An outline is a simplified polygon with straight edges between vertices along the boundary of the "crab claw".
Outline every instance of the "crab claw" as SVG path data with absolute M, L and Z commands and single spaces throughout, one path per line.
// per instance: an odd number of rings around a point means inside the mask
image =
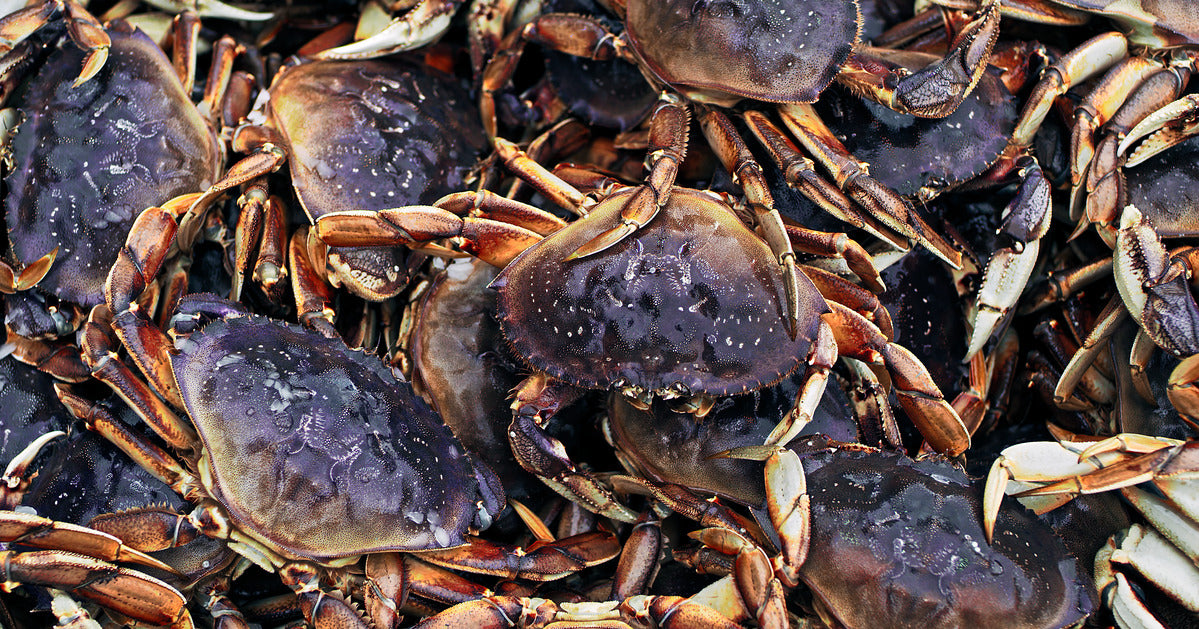
M 1118 154 L 1124 154 L 1131 145 L 1145 136 L 1150 136 L 1134 150 L 1125 163 L 1127 167 L 1135 166 L 1199 133 L 1199 94 L 1190 94 L 1169 104 L 1150 115 L 1133 127 L 1120 143 L 1117 150 Z
M 1190 293 L 1188 284 L 1189 268 L 1184 261 L 1170 258 L 1157 233 L 1134 205 L 1128 205 L 1123 212 L 1117 239 L 1113 270 L 1118 290 L 1125 305 L 1143 329 L 1157 345 L 1179 357 L 1199 354 L 1199 307 Z
M 148 4 L 172 13 L 179 13 L 186 10 L 192 11 L 201 17 L 246 21 L 264 21 L 274 18 L 275 14 L 271 12 L 258 12 L 246 10 L 217 0 L 146 0 Z
M 29 289 L 38 284 L 50 270 L 56 258 L 58 251 L 58 246 L 25 268 L 18 274 L 6 263 L 0 260 L 0 293 L 11 294 Z
M 378 33 L 359 41 L 317 53 L 316 57 L 322 59 L 336 59 L 341 60 L 377 57 L 421 47 L 436 40 L 447 30 L 453 16 L 462 0 L 423 0 L 401 17 L 393 19 L 388 26 Z
M 1019 164 L 1022 182 L 1015 197 L 1004 210 L 1005 219 L 999 230 L 1012 244 L 994 253 L 987 267 L 984 280 L 978 296 L 972 336 L 963 362 L 969 361 L 983 346 L 998 323 L 1016 303 L 1031 275 L 1038 258 L 1040 240 L 1048 231 L 1051 220 L 1050 186 L 1034 157 L 1021 157 Z

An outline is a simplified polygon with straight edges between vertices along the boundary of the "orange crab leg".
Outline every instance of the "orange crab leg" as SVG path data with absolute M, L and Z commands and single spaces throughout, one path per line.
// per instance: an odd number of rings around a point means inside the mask
M 118 567 L 104 561 L 61 551 L 48 550 L 23 553 L 0 551 L 0 560 L 3 564 L 6 585 L 28 583 L 70 590 L 82 597 L 120 613 L 148 624 L 181 628 L 190 628 L 194 626 L 184 598 L 179 592 L 164 582 L 136 571 Z

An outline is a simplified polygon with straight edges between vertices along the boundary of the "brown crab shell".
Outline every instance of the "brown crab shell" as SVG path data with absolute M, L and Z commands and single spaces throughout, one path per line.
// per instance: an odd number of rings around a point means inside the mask
M 695 99 L 728 105 L 745 98 L 774 102 L 814 102 L 838 73 L 859 40 L 860 12 L 854 0 L 767 0 L 751 2 L 740 0 L 634 0 L 628 2 L 626 24 L 631 46 L 655 77 Z
M 238 528 L 286 557 L 323 561 L 388 550 L 423 550 L 461 545 L 476 513 L 480 490 L 472 459 L 439 417 L 403 382 L 398 382 L 380 360 L 303 328 L 257 316 L 237 316 L 213 321 L 200 331 L 179 340 L 173 367 L 187 410 L 203 440 L 202 477 L 210 479 L 209 494 L 222 504 Z
M 530 248 L 503 270 L 492 285 L 499 289 L 499 311 L 503 333 L 517 355 L 535 369 L 577 386 L 601 390 L 622 383 L 660 394 L 681 392 L 735 395 L 773 384 L 803 365 L 827 304 L 814 286 L 801 275 L 798 333 L 792 340 L 784 321 L 782 272 L 768 246 L 712 194 L 676 187 L 667 204 L 647 225 L 603 253 L 564 262 L 565 257 L 592 238 L 619 223 L 619 214 L 632 189 L 621 191 L 598 204 L 586 218 L 573 223 Z
M 466 176 L 487 144 L 478 113 L 465 87 L 452 77 L 401 59 L 312 62 L 284 69 L 271 85 L 270 117 L 288 143 L 291 180 L 302 206 L 312 221 L 329 212 L 347 210 L 375 210 L 430 203 L 449 193 L 466 189 Z M 403 250 L 393 248 L 335 248 L 330 252 L 345 261 L 353 278 L 346 286 L 364 298 L 378 300 L 396 295 L 407 283 Z

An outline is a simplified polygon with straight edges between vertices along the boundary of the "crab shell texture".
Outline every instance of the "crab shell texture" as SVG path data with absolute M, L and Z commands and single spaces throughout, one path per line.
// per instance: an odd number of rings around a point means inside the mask
M 855 0 L 821 0 L 804 2 L 795 0 L 631 0 L 627 7 L 626 25 L 631 47 L 660 82 L 671 85 L 693 99 L 728 105 L 745 98 L 774 102 L 813 102 L 834 78 L 859 40 L 859 9 Z
M 633 188 L 623 190 L 601 201 L 584 220 L 576 221 L 528 249 L 502 271 L 491 285 L 499 289 L 499 314 L 503 332 L 518 357 L 552 377 L 580 387 L 603 390 L 616 383 L 667 397 L 705 392 L 712 395 L 736 395 L 776 383 L 802 365 L 828 304 L 806 277 L 800 276 L 800 315 L 795 339 L 790 338 L 784 318 L 782 274 L 767 245 L 711 194 L 677 187 L 666 206 L 644 228 L 600 255 L 564 261 L 571 252 L 620 221 L 619 214 Z
M 1192 0 L 1055 0 L 1058 4 L 1085 11 L 1100 13 L 1121 24 L 1128 33 L 1130 40 L 1139 44 L 1157 48 L 1177 46 L 1191 46 L 1199 44 L 1199 15 Z
M 811 548 L 822 550 L 809 555 L 800 575 L 846 627 L 872 627 L 886 616 L 888 626 L 933 629 L 943 627 L 1064 627 L 1080 621 L 1095 608 L 1095 594 L 1088 570 L 1069 554 L 1054 532 L 1020 505 L 1002 510 L 993 543 L 988 546 L 979 520 L 981 494 L 963 473 L 942 462 L 912 460 L 900 454 L 877 452 L 841 452 L 804 458 L 811 509 Z
M 1192 138 L 1136 166 L 1124 170 L 1127 194 L 1127 204 L 1135 205 L 1153 226 L 1155 232 L 1162 237 L 1193 237 L 1199 229 L 1195 214 L 1199 207 L 1199 174 L 1194 165 L 1199 162 L 1199 138 Z
M 312 62 L 289 68 L 279 74 L 271 88 L 270 119 L 289 144 L 291 180 L 302 206 L 312 221 L 329 212 L 344 210 L 374 210 L 430 203 L 449 193 L 468 188 L 464 180 L 487 144 L 478 114 L 463 83 L 423 66 L 397 59 L 383 60 Z M 380 247 L 376 248 L 333 248 L 330 253 L 335 265 L 344 265 L 354 280 L 349 287 L 365 298 L 381 299 L 396 295 L 406 283 L 401 249 Z
M 253 315 L 215 320 L 196 333 L 177 341 L 178 354 L 173 360 L 174 373 L 187 409 L 204 443 L 200 473 L 210 494 L 224 507 L 240 530 L 287 557 L 328 562 L 372 552 L 442 548 L 464 544 L 464 534 L 484 502 L 497 513 L 501 507 L 481 498 L 481 489 L 474 462 L 439 417 L 402 382 L 398 382 L 378 359 L 296 326 Z
M 178 195 L 206 189 L 215 179 L 222 160 L 216 138 L 182 88 L 170 62 L 158 46 L 145 34 L 119 22 L 108 31 L 112 41 L 108 62 L 96 76 L 77 87 L 71 87 L 85 54 L 65 36 L 58 37 L 43 62 L 16 91 L 8 103 L 18 108 L 23 118 L 10 145 L 15 169 L 8 177 L 4 204 L 12 254 L 23 267 L 58 247 L 58 258 L 38 287 L 69 301 L 90 307 L 103 301 L 102 286 L 136 216 L 147 207 L 159 205 Z
M 46 433 L 58 430 L 66 431 L 72 422 L 72 418 L 68 410 L 59 401 L 54 389 L 54 379 L 49 375 L 17 361 L 12 355 L 0 359 L 0 408 L 4 408 L 0 420 L 0 466 L 5 466 L 29 444 Z
M 952 114 L 943 118 L 922 118 L 897 112 L 867 99 L 857 98 L 846 87 L 832 86 L 815 106 L 834 134 L 853 155 L 870 164 L 870 174 L 900 194 L 912 197 L 923 191 L 930 196 L 977 176 L 997 160 L 1015 129 L 1017 113 L 1015 100 L 995 72 L 985 72 L 977 85 Z M 918 57 L 909 53 L 908 58 L 923 58 L 923 63 L 914 64 L 918 69 L 934 58 L 930 55 Z

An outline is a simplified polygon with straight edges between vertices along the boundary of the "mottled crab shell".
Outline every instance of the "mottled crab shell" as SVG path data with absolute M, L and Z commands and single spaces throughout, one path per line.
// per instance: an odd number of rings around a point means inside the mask
M 1199 138 L 1192 138 L 1134 167 L 1124 169 L 1127 197 L 1125 204 L 1135 205 L 1153 226 L 1155 231 L 1162 237 L 1187 237 L 1199 234 L 1199 175 L 1194 165 L 1199 162 Z
M 112 43 L 107 62 L 97 75 L 76 88 L 72 86 L 85 54 L 66 36 L 59 37 L 47 57 L 8 101 L 23 117 L 11 142 L 12 160 L 18 167 L 8 176 L 4 204 L 12 254 L 21 266 L 29 264 L 58 247 L 57 260 L 39 287 L 64 299 L 90 307 L 103 301 L 102 286 L 135 217 L 147 207 L 159 205 L 177 195 L 204 190 L 215 180 L 221 159 L 216 139 L 177 79 L 171 63 L 156 44 L 142 32 L 117 21 L 109 31 Z
M 993 543 L 987 544 L 980 522 L 981 493 L 964 474 L 946 464 L 932 461 L 914 461 L 900 454 L 872 452 L 841 452 L 804 458 L 811 509 L 811 548 L 821 551 L 810 553 L 800 575 L 846 627 L 908 627 L 922 629 L 958 627 L 1065 627 L 1085 618 L 1095 607 L 1096 597 L 1087 568 L 1067 553 L 1061 539 L 1029 511 L 1017 505 L 1001 510 Z
M 814 107 L 836 136 L 854 156 L 870 164 L 870 174 L 902 195 L 930 198 L 947 189 L 974 178 L 996 161 L 1013 133 L 1018 113 L 1015 100 L 994 71 L 983 74 L 977 85 L 952 114 L 943 118 L 922 118 L 896 112 L 886 107 L 854 95 L 846 88 L 831 87 Z M 922 56 L 924 64 L 934 59 L 932 55 Z
M 692 98 L 727 105 L 744 98 L 775 102 L 813 102 L 834 78 L 859 40 L 860 14 L 855 0 L 631 0 L 627 5 L 626 27 L 631 47 L 656 77 Z
M 324 561 L 378 551 L 434 549 L 460 545 L 477 512 L 481 494 L 473 461 L 437 415 L 377 359 L 303 328 L 256 316 L 241 316 L 217 320 L 177 342 L 179 353 L 173 360 L 174 371 L 186 408 L 204 443 L 201 472 L 211 496 L 222 504 L 239 529 L 287 557 Z
M 768 246 L 714 196 L 695 190 L 675 188 L 666 206 L 647 225 L 604 253 L 564 262 L 568 254 L 619 222 L 619 214 L 633 189 L 624 190 L 600 202 L 585 219 L 574 222 L 527 250 L 504 269 L 492 285 L 499 289 L 499 311 L 503 332 L 517 356 L 553 377 L 585 388 L 604 389 L 619 382 L 659 394 L 684 392 L 731 396 L 773 384 L 803 365 L 827 304 L 814 286 L 801 275 L 798 334 L 791 340 L 784 321 L 782 272 Z
M 329 212 L 345 210 L 375 210 L 430 203 L 447 194 L 466 189 L 465 177 L 487 145 L 477 110 L 463 83 L 426 67 L 396 59 L 382 60 L 312 62 L 289 68 L 280 73 L 271 87 L 270 116 L 289 146 L 292 183 L 305 212 L 313 220 Z M 332 248 L 331 255 L 348 268 L 349 288 L 367 299 L 383 299 L 397 294 L 407 282 L 400 248 Z

